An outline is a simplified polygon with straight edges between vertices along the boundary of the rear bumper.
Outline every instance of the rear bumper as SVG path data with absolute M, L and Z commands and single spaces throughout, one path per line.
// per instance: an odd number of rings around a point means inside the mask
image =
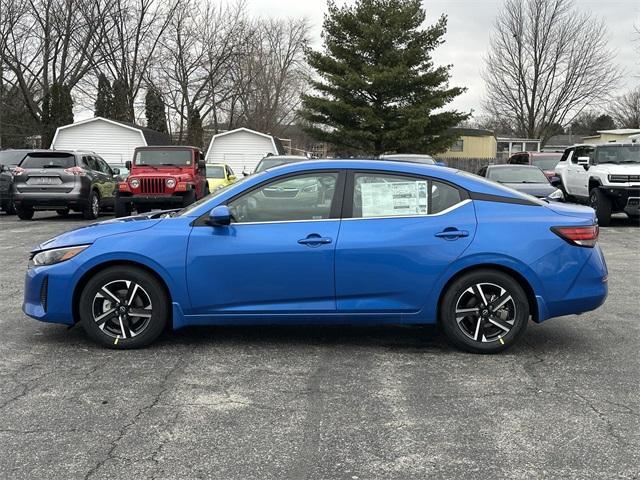
M 538 318 L 540 322 L 553 317 L 575 314 L 579 314 L 596 309 L 604 303 L 608 294 L 608 271 L 604 257 L 598 245 L 595 246 L 588 258 L 561 300 L 548 301 L 541 296 L 536 296 L 538 307 Z
M 89 197 L 89 188 L 78 185 L 68 193 L 52 192 L 44 190 L 37 192 L 20 192 L 16 191 L 14 194 L 14 201 L 17 208 L 32 208 L 36 210 L 52 210 L 68 208 L 73 209 L 82 209 L 88 205 Z

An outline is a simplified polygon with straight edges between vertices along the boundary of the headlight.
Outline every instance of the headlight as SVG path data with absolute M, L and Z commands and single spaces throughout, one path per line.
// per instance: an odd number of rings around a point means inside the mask
M 174 188 L 176 184 L 176 180 L 172 178 L 168 178 L 166 181 L 166 186 L 169 188 Z
M 563 192 L 559 189 L 557 189 L 546 198 L 557 201 L 562 201 L 564 200 L 564 196 Z
M 31 257 L 29 263 L 30 266 L 37 266 L 50 265 L 62 262 L 71 259 L 81 252 L 86 249 L 90 245 L 81 245 L 79 246 L 67 247 L 41 251 Z
M 130 186 L 134 188 L 138 188 L 140 184 L 139 180 L 134 178 L 129 180 Z

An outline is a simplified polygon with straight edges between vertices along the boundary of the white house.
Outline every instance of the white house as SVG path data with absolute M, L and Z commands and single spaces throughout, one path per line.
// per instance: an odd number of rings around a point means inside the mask
M 214 135 L 207 150 L 206 159 L 207 163 L 227 163 L 237 175 L 243 172 L 251 173 L 262 158 L 268 154 L 282 155 L 286 153 L 279 139 L 273 136 L 252 130 L 243 127 Z
M 56 132 L 50 148 L 57 150 L 87 150 L 92 151 L 101 156 L 109 164 L 123 164 L 126 160 L 133 160 L 133 152 L 135 148 L 140 146 L 163 145 L 171 144 L 169 135 L 132 124 L 99 117 L 95 117 L 59 127 Z

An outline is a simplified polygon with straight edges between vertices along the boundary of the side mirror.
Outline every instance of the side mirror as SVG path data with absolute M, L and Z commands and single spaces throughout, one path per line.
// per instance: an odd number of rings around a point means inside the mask
M 204 160 L 198 160 L 198 161 L 197 165 L 199 169 L 206 169 L 206 161 Z
M 588 169 L 590 161 L 590 158 L 587 156 L 583 157 L 578 157 L 577 161 L 578 165 L 582 165 L 585 169 L 585 170 Z
M 120 169 L 116 167 L 117 168 L 112 168 L 112 173 L 113 171 L 114 176 L 120 175 Z
M 229 209 L 226 205 L 221 205 L 214 208 L 210 211 L 208 221 L 207 223 L 212 226 L 228 226 L 231 222 L 231 213 Z
M 228 180 L 231 181 L 235 181 L 237 179 L 236 175 L 229 175 Z
M 132 166 L 132 162 L 129 160 L 128 159 L 125 163 L 125 167 L 127 170 L 131 170 Z

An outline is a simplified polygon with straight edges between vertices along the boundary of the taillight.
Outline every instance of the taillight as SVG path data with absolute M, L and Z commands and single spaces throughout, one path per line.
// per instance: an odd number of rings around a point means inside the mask
M 25 169 L 18 166 L 15 166 L 11 171 L 13 175 L 17 176 L 22 174 L 26 171 Z
M 599 233 L 599 228 L 596 224 L 592 226 L 576 227 L 552 227 L 551 230 L 570 244 L 585 247 L 594 247 L 597 241 Z
M 76 176 L 86 176 L 87 172 L 83 168 L 76 166 L 64 169 L 64 172 Z

